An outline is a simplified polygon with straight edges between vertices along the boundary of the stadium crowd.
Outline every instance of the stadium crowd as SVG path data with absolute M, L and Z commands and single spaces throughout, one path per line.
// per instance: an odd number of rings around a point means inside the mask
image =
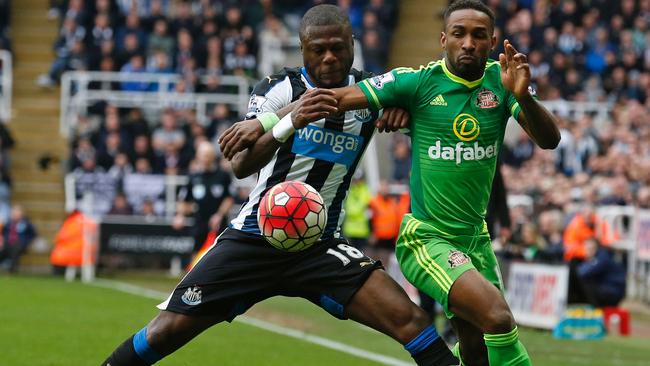
M 60 35 L 54 46 L 55 58 L 48 73 L 38 78 L 40 86 L 51 86 L 58 82 L 63 72 L 71 70 L 117 71 L 126 75 L 141 72 L 182 75 L 182 80 L 171 87 L 178 93 L 211 93 L 232 91 L 220 83 L 221 75 L 237 75 L 255 80 L 275 72 L 285 65 L 288 50 L 295 49 L 299 22 L 305 10 L 322 1 L 305 2 L 291 1 L 246 1 L 242 2 L 201 0 L 187 1 L 148 0 L 144 1 L 106 0 L 84 1 L 52 1 L 50 16 L 61 20 Z M 196 112 L 181 103 L 172 104 L 153 118 L 151 113 L 138 108 L 120 108 L 109 103 L 98 103 L 91 108 L 88 115 L 80 116 L 71 140 L 70 170 L 75 172 L 78 198 L 91 189 L 95 194 L 95 204 L 101 214 L 111 211 L 112 201 L 119 191 L 125 193 L 132 208 L 118 211 L 140 213 L 152 203 L 157 213 L 162 214 L 164 207 L 164 185 L 160 177 L 151 177 L 148 191 L 131 173 L 150 175 L 185 175 L 195 172 L 195 147 L 202 141 L 216 142 L 217 135 L 239 117 L 227 104 L 218 104 L 213 107 L 209 124 L 198 123 Z M 378 73 L 385 69 L 390 35 L 395 21 L 395 3 L 391 0 L 348 1 L 342 0 L 334 3 L 348 10 L 356 39 L 360 40 L 365 68 Z M 160 87 L 157 83 L 125 82 L 92 82 L 89 89 L 111 91 L 153 91 Z M 240 201 L 246 198 L 246 189 L 236 195 Z M 221 169 L 229 171 L 229 164 L 221 164 Z
M 582 216 L 593 216 L 595 208 L 604 205 L 627 205 L 650 208 L 650 129 L 647 118 L 650 106 L 650 42 L 650 1 L 642 0 L 604 1 L 537 1 L 531 2 L 493 1 L 488 2 L 496 11 L 500 32 L 513 42 L 520 51 L 528 54 L 532 75 L 539 97 L 543 100 L 556 100 L 603 103 L 612 106 L 612 112 L 606 121 L 598 121 L 591 115 L 578 116 L 567 113 L 559 113 L 562 140 L 556 151 L 544 151 L 538 148 L 523 134 L 504 150 L 502 172 L 509 195 L 523 195 L 531 198 L 532 205 L 515 205 L 511 211 L 511 227 L 506 232 L 504 251 L 510 256 L 547 261 L 585 259 L 584 239 L 574 232 L 584 230 L 574 223 Z M 617 234 L 611 230 L 590 230 L 603 245 L 611 244 Z

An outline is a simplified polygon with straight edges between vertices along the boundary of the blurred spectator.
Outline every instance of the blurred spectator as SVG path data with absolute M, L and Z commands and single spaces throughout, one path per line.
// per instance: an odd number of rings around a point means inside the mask
M 148 136 L 150 133 L 150 129 L 148 121 L 144 117 L 142 109 L 138 108 L 133 108 L 129 110 L 126 119 L 125 128 L 130 135 L 134 137 L 137 136 L 144 135 Z
M 237 41 L 234 48 L 234 52 L 227 54 L 224 63 L 224 68 L 225 72 L 241 76 L 254 77 L 257 63 L 255 56 L 250 53 L 247 43 L 244 41 Z
M 369 241 L 369 246 L 368 251 L 372 253 L 378 259 L 388 264 L 389 255 L 395 250 L 395 244 L 403 215 L 409 211 L 410 199 L 407 192 L 399 195 L 391 194 L 389 184 L 386 180 L 382 180 L 374 197 L 370 200 L 372 235 Z
M 83 162 L 89 159 L 94 159 L 96 155 L 96 150 L 93 145 L 89 137 L 81 137 L 78 141 L 76 146 L 70 159 L 70 169 L 74 170 L 82 165 L 82 161 Z
M 514 146 L 504 145 L 503 152 L 502 151 L 504 163 L 512 166 L 517 168 L 532 157 L 535 149 L 535 145 L 530 139 L 525 131 L 520 130 L 518 138 Z
M 410 147 L 406 139 L 398 138 L 396 139 L 393 149 L 393 173 L 392 177 L 395 182 L 407 183 L 410 177 L 411 159 L 411 154 Z
M 258 66 L 258 75 L 272 75 L 286 65 L 286 54 L 284 49 L 289 39 L 289 32 L 279 19 L 271 15 L 264 20 L 264 26 L 260 32 L 259 37 L 260 46 L 258 56 L 259 61 Z
M 563 240 L 565 249 L 564 254 L 564 258 L 566 262 L 577 261 L 583 261 L 586 257 L 586 243 L 588 239 L 597 239 L 604 245 L 608 246 L 612 243 L 614 236 L 607 222 L 600 219 L 596 213 L 595 208 L 592 204 L 586 203 L 580 212 L 576 214 L 566 227 Z
M 124 44 L 124 40 L 127 35 L 131 34 L 135 36 L 139 45 L 143 46 L 147 43 L 147 39 L 146 34 L 140 25 L 140 18 L 137 12 L 130 12 L 126 18 L 125 24 L 117 30 L 116 37 L 116 43 L 120 45 Z
M 383 46 L 378 32 L 374 29 L 371 29 L 364 32 L 362 39 L 363 56 L 365 65 L 365 71 L 371 72 L 375 74 L 380 74 L 385 71 L 386 63 L 386 52 Z
M 232 187 L 231 175 L 219 169 L 214 148 L 209 142 L 201 142 L 197 149 L 195 166 L 196 170 L 189 175 L 189 183 L 179 191 L 179 210 L 174 222 L 175 228 L 182 228 L 184 224 L 184 215 L 193 215 L 194 220 L 193 231 L 195 239 L 195 252 L 203 245 L 210 231 L 219 233 L 225 229 L 228 221 L 227 215 L 234 202 L 231 191 Z M 192 212 L 188 204 L 192 202 L 196 204 L 196 209 Z
M 110 20 L 107 14 L 101 13 L 95 16 L 94 26 L 90 33 L 90 44 L 91 52 L 99 52 L 104 42 L 113 42 L 114 32 L 113 28 L 111 27 Z M 121 39 L 120 42 L 121 45 Z
M 165 53 L 170 58 L 174 49 L 174 39 L 169 35 L 168 30 L 168 24 L 164 17 L 155 21 L 154 26 L 153 33 L 149 37 L 147 45 L 147 56 L 150 57 L 156 52 L 160 51 Z
M 222 61 L 222 46 L 220 38 L 216 36 L 211 36 L 207 41 L 205 52 L 201 59 L 201 66 L 203 69 L 203 74 L 208 75 L 221 75 L 223 70 Z
M 113 164 L 116 156 L 122 152 L 121 148 L 122 142 L 119 133 L 115 132 L 110 132 L 106 138 L 105 145 L 98 151 L 97 158 L 97 162 L 104 170 L 108 170 Z
M 132 154 L 130 158 L 131 162 L 135 163 L 139 159 L 144 159 L 150 163 L 150 165 L 154 158 L 153 151 L 150 144 L 150 138 L 146 135 L 137 135 L 134 141 L 133 150 Z
M 112 206 L 110 210 L 107 214 L 110 215 L 133 215 L 134 212 L 132 207 L 128 202 L 126 196 L 123 192 L 119 192 L 115 195 Z
M 625 295 L 626 287 L 626 272 L 623 266 L 614 260 L 613 254 L 610 249 L 600 246 L 598 240 L 592 238 L 587 240 L 585 244 L 585 261 L 578 266 L 576 270 L 578 284 L 574 287 L 575 291 L 571 295 L 573 302 L 579 302 L 588 303 L 595 307 L 616 306 L 622 301 Z
M 187 64 L 190 60 L 194 60 L 195 54 L 192 35 L 188 29 L 183 28 L 178 31 L 177 38 L 174 63 L 176 72 L 181 73 L 187 68 Z
M 562 261 L 564 248 L 563 249 L 562 220 L 562 213 L 558 210 L 548 210 L 540 213 L 539 218 L 539 228 L 540 234 L 546 246 L 545 251 L 541 253 L 539 258 L 541 261 L 553 263 Z
M 359 176 L 352 181 L 345 203 L 345 219 L 342 230 L 345 237 L 349 240 L 350 244 L 364 251 L 368 244 L 368 239 L 370 235 L 369 208 L 370 201 L 372 197 L 368 186 L 363 176 Z
M 7 267 L 10 272 L 15 273 L 18 269 L 20 256 L 25 253 L 27 249 L 37 234 L 35 229 L 30 220 L 26 217 L 22 208 L 20 205 L 12 205 L 10 219 L 2 228 L 2 242 L 0 245 L 0 266 L 5 260 L 8 262 Z
M 82 35 L 78 38 L 73 36 L 71 39 L 71 44 L 66 44 L 60 47 L 57 51 L 57 57 L 53 63 L 48 73 L 40 75 L 37 80 L 37 84 L 42 87 L 51 87 L 60 80 L 61 75 L 66 71 L 76 71 L 87 70 L 91 60 L 86 52 Z
M 130 74 L 142 73 L 146 72 L 143 58 L 140 54 L 136 54 L 131 57 L 129 62 L 124 65 L 121 69 L 121 73 L 124 75 L 124 79 L 128 80 Z M 149 82 L 141 81 L 122 81 L 121 85 L 122 91 L 146 91 L 149 87 Z
M 177 126 L 177 121 L 173 111 L 168 109 L 164 111 L 161 117 L 161 126 L 155 129 L 152 135 L 152 144 L 154 151 L 163 152 L 165 151 L 167 146 L 171 146 L 179 150 L 182 148 L 186 141 L 186 137 L 182 129 Z
M 155 205 L 153 200 L 149 198 L 146 198 L 142 203 L 140 210 L 138 213 L 138 215 L 142 216 L 146 219 L 155 219 L 157 216 L 155 209 Z
M 134 169 L 130 162 L 127 154 L 123 152 L 118 152 L 114 157 L 112 166 L 109 167 L 108 172 L 115 180 L 120 187 L 122 181 L 125 176 L 134 172 Z
M 507 251 L 509 259 L 518 259 L 528 261 L 532 261 L 538 259 L 539 253 L 544 250 L 545 245 L 536 225 L 530 222 L 525 222 L 520 228 L 518 235 L 514 235 L 515 240 L 510 242 L 510 247 Z
M 235 122 L 231 116 L 229 105 L 221 103 L 223 104 L 216 104 L 212 111 L 210 123 L 206 131 L 206 136 L 211 139 L 216 138 L 222 132 Z
M 124 40 L 122 44 L 115 43 L 116 50 L 116 54 L 115 58 L 118 69 L 123 69 L 127 64 L 132 61 L 135 56 L 139 56 L 140 58 L 139 63 L 143 66 L 139 66 L 143 69 L 145 64 L 143 54 L 142 46 L 139 42 L 137 36 L 133 34 L 126 34 Z

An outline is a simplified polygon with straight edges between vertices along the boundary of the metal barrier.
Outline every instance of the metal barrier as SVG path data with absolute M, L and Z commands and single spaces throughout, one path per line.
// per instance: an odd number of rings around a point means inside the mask
M 542 101 L 543 105 L 555 114 L 561 117 L 577 120 L 586 115 L 592 116 L 595 126 L 599 127 L 611 120 L 611 113 L 614 107 L 609 103 L 587 102 L 574 102 L 562 100 L 554 100 L 552 101 Z
M 209 113 L 208 106 L 221 103 L 231 105 L 241 116 L 245 114 L 249 97 L 250 83 L 248 79 L 237 76 L 224 75 L 219 77 L 220 85 L 233 87 L 237 88 L 237 93 L 178 93 L 170 90 L 182 77 L 178 74 L 136 73 L 74 71 L 63 73 L 61 85 L 60 134 L 65 137 L 69 136 L 72 129 L 76 124 L 78 116 L 87 112 L 88 107 L 97 102 L 107 102 L 120 107 L 139 107 L 156 111 L 175 105 L 181 104 L 190 109 L 196 110 L 199 122 L 206 124 L 209 120 Z M 94 90 L 88 87 L 94 82 L 125 83 L 141 83 L 156 86 L 155 90 L 137 91 L 111 90 Z M 204 77 L 200 81 L 206 84 L 208 77 Z
M 5 50 L 0 50 L 0 121 L 8 122 L 11 116 L 13 71 L 12 68 L 12 56 L 10 52 Z

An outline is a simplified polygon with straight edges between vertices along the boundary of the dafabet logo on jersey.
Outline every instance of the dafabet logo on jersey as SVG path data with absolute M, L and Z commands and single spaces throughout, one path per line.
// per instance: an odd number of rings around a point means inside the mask
M 469 114 L 464 113 L 457 116 L 454 120 L 452 126 L 452 130 L 454 134 L 460 141 L 453 146 L 442 146 L 442 141 L 438 140 L 428 148 L 428 155 L 431 159 L 436 160 L 442 159 L 456 162 L 456 164 L 460 164 L 464 161 L 475 161 L 493 158 L 497 155 L 497 141 L 492 144 L 485 147 L 480 145 L 476 140 L 480 134 L 480 123 L 475 117 Z M 465 143 L 470 143 L 473 141 L 471 145 Z

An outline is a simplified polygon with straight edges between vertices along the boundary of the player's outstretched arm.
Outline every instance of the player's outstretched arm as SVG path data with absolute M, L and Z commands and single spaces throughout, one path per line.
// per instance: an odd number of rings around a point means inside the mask
M 282 120 L 271 130 L 264 134 L 251 146 L 236 153 L 232 153 L 233 149 L 229 147 L 228 154 L 233 155 L 231 160 L 233 172 L 237 178 L 246 177 L 257 172 L 270 161 L 277 150 L 296 129 L 302 128 L 311 122 L 318 120 L 338 111 L 334 97 L 334 92 L 328 89 L 312 89 L 301 96 L 299 100 L 278 111 L 278 117 L 282 112 Z M 233 140 L 233 135 L 223 139 L 227 143 Z M 255 119 L 246 122 L 261 124 Z M 278 127 L 283 129 L 282 134 L 278 134 Z
M 367 108 L 371 105 L 367 97 L 357 85 L 348 86 L 348 87 L 333 89 L 338 103 L 339 112 Z M 410 116 L 406 110 L 399 108 L 385 108 L 381 117 L 375 121 L 375 125 L 379 132 L 383 132 L 396 131 L 409 126 Z
M 526 55 L 517 52 L 517 51 L 508 40 L 504 40 L 504 53 L 499 55 L 499 61 L 501 65 L 501 77 L 504 87 L 512 93 L 521 107 L 521 112 L 517 119 L 522 127 L 533 141 L 540 147 L 544 149 L 554 149 L 559 144 L 560 138 L 560 134 L 555 116 L 533 98 L 529 91 L 530 81 L 530 71 Z

